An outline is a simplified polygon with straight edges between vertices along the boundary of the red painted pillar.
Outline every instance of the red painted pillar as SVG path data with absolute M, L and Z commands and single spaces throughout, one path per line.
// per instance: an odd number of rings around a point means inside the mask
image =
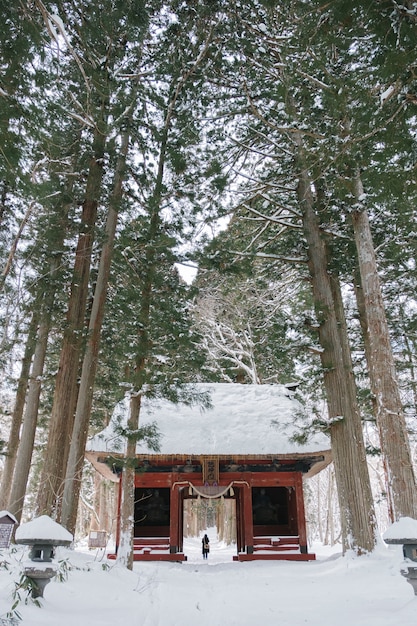
M 240 487 L 235 487 L 236 499 L 236 529 L 237 551 L 238 553 L 244 551 L 244 535 L 243 514 L 243 489 L 245 488 L 238 486 Z
M 297 522 L 299 539 L 300 549 L 301 553 L 308 553 L 307 544 L 307 536 L 306 527 L 305 512 L 304 501 L 303 484 L 302 475 L 299 471 L 296 475 L 295 488 L 296 495 L 297 515 Z
M 253 523 L 252 496 L 252 487 L 250 482 L 248 486 L 245 485 L 243 489 L 243 515 L 244 537 L 244 541 L 246 549 L 246 554 L 252 554 L 254 550 Z
M 183 553 L 183 547 L 184 525 L 184 488 L 179 489 L 179 495 L 178 500 L 179 504 L 178 517 L 178 551 Z
M 179 532 L 180 532 L 179 523 L 180 508 L 179 503 L 179 490 L 177 486 L 172 486 L 170 494 L 170 553 L 177 553 L 179 550 L 180 541 Z

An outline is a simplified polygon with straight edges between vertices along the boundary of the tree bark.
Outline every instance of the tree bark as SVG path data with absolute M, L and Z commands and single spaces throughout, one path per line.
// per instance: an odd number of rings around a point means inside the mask
M 166 128 L 161 146 L 158 170 L 154 191 L 150 203 L 150 216 L 149 231 L 147 239 L 149 243 L 146 250 L 146 272 L 140 298 L 141 305 L 138 320 L 138 333 L 134 377 L 134 390 L 130 398 L 129 411 L 128 432 L 136 433 L 139 428 L 141 403 L 141 395 L 145 379 L 145 369 L 150 350 L 149 327 L 156 258 L 155 244 L 160 224 L 160 203 L 167 142 L 167 128 Z M 120 526 L 120 535 L 121 539 L 117 557 L 117 562 L 129 569 L 133 568 L 134 545 L 133 547 L 134 525 L 135 464 L 137 437 L 131 435 L 127 441 L 126 459 L 122 474 L 122 496 Z
M 352 213 L 352 218 L 368 326 L 370 354 L 369 358 L 371 389 L 376 401 L 376 416 L 384 462 L 388 473 L 388 485 L 394 509 L 394 519 L 404 516 L 417 518 L 417 486 L 412 462 L 406 423 L 400 396 L 397 376 L 388 329 L 369 220 L 367 211 L 356 208 Z M 355 179 L 355 196 L 359 203 L 364 194 L 359 173 Z
M 357 406 L 352 406 L 352 394 L 348 388 L 347 379 L 352 375 L 346 368 L 345 358 L 341 344 L 339 322 L 335 308 L 329 273 L 327 252 L 325 243 L 314 208 L 314 202 L 309 175 L 303 167 L 302 159 L 299 159 L 301 170 L 299 175 L 298 198 L 302 209 L 304 233 L 308 248 L 308 262 L 316 313 L 319 324 L 318 335 L 322 349 L 321 356 L 325 386 L 327 397 L 329 424 L 340 508 L 343 544 L 344 550 L 352 549 L 359 553 L 370 551 L 375 547 L 375 519 L 372 502 L 368 470 L 365 459 L 363 438 Z
M 22 514 L 26 490 L 30 469 L 35 439 L 42 380 L 50 325 L 49 310 L 39 327 L 37 342 L 33 363 L 29 385 L 26 408 L 23 424 L 21 439 L 17 454 L 16 465 L 9 502 L 9 510 L 16 518 L 18 522 L 20 522 Z
M 106 133 L 96 129 L 86 188 L 86 195 L 83 205 L 80 230 L 75 258 L 71 291 L 56 383 L 51 416 L 49 433 L 38 495 L 37 513 L 51 515 L 59 519 L 61 499 L 77 397 L 77 379 L 79 371 L 83 329 L 85 314 L 92 249 L 97 211 L 98 199 L 100 195 L 103 172 L 103 162 L 106 139 Z
M 154 245 L 159 223 L 159 214 L 160 190 L 163 168 L 160 168 L 160 176 L 157 182 L 155 194 L 153 199 L 157 207 L 153 212 L 151 216 L 148 239 L 150 243 L 146 252 L 147 260 L 147 274 L 141 294 L 141 307 L 138 322 L 138 338 L 134 378 L 134 392 L 130 396 L 129 410 L 128 431 L 131 435 L 127 440 L 126 459 L 122 474 L 122 499 L 120 515 L 120 545 L 116 561 L 129 569 L 133 568 L 134 507 L 136 446 L 137 439 L 135 435 L 139 427 L 141 403 L 141 394 L 144 383 L 144 375 L 149 352 L 149 324 L 155 266 L 155 250 Z
M 147 239 L 149 243 L 146 249 L 146 274 L 143 278 L 143 285 L 140 297 L 141 306 L 138 318 L 138 334 L 133 385 L 134 389 L 130 399 L 128 430 L 132 433 L 136 433 L 139 428 L 141 403 L 141 396 L 145 379 L 145 370 L 150 351 L 150 341 L 149 337 L 150 315 L 156 265 L 156 252 L 155 245 L 160 229 L 161 222 L 160 211 L 169 134 L 172 118 L 179 95 L 188 80 L 206 55 L 211 37 L 210 31 L 203 47 L 193 65 L 187 69 L 179 79 L 173 80 L 174 90 L 171 98 L 167 103 L 165 117 L 159 147 L 158 164 L 154 187 L 149 202 L 149 226 Z M 126 460 L 122 475 L 122 497 L 120 517 L 120 535 L 121 539 L 117 557 L 117 562 L 129 569 L 133 568 L 134 505 L 135 483 L 136 435 L 128 437 L 127 443 Z
M 43 373 L 52 313 L 56 291 L 58 273 L 62 263 L 62 252 L 57 253 L 56 250 L 62 250 L 67 229 L 67 224 L 69 205 L 58 204 L 54 208 L 54 218 L 49 228 L 49 237 L 52 233 L 52 240 L 46 236 L 46 249 L 45 253 L 46 265 L 42 267 L 40 273 L 42 277 L 38 283 L 38 293 L 33 306 L 34 312 L 34 336 L 30 342 L 32 354 L 30 355 L 29 366 L 33 356 L 33 362 L 23 394 L 19 384 L 16 402 L 16 408 L 18 403 L 23 407 L 26 399 L 26 405 L 21 436 L 19 445 L 19 431 L 17 435 L 16 450 L 14 455 L 17 467 L 14 476 L 5 471 L 3 480 L 9 482 L 9 491 L 10 503 L 8 508 L 20 522 L 25 494 L 30 468 L 36 429 L 41 388 L 41 378 Z M 67 187 L 68 194 L 72 194 L 73 184 L 72 178 Z M 18 431 L 23 423 L 20 417 Z M 23 362 L 27 360 L 26 353 Z
M 353 439 L 351 444 L 355 449 L 355 455 L 359 461 L 358 471 L 363 471 L 363 475 L 360 479 L 364 509 L 363 515 L 369 526 L 371 535 L 376 542 L 376 518 L 365 448 L 362 423 L 357 396 L 357 391 L 353 368 L 352 358 L 342 294 L 340 284 L 338 277 L 330 275 L 330 281 L 339 335 L 343 361 L 343 368 L 346 385 L 347 395 L 347 403 L 350 408 L 351 414 L 351 426 L 353 434 Z
M 406 330 L 401 333 L 401 337 L 404 344 L 404 352 L 405 366 L 408 370 L 408 382 L 410 386 L 414 411 L 415 415 L 417 412 L 417 373 L 414 361 L 416 352 L 416 343 L 411 336 L 407 334 Z M 402 303 L 399 303 L 399 312 L 402 325 L 402 329 L 406 328 L 406 320 L 407 314 Z
M 110 202 L 105 231 L 105 240 L 100 259 L 98 274 L 89 324 L 87 345 L 83 361 L 80 383 L 70 448 L 66 471 L 63 498 L 61 523 L 74 535 L 82 476 L 85 448 L 88 435 L 88 428 L 90 419 L 101 334 L 109 276 L 120 203 L 122 198 L 122 185 L 125 174 L 126 159 L 129 145 L 130 134 L 126 131 L 122 138 L 121 148 L 116 169 L 112 195 Z
M 9 510 L 9 500 L 16 463 L 16 457 L 19 445 L 21 428 L 29 380 L 32 359 L 35 349 L 37 328 L 39 315 L 36 305 L 33 310 L 28 332 L 22 364 L 21 371 L 18 382 L 14 407 L 12 415 L 12 419 L 4 465 L 0 493 L 0 510 L 5 509 Z
M 371 355 L 370 342 L 365 301 L 361 281 L 359 268 L 356 267 L 354 281 L 354 288 L 357 306 L 364 345 L 365 359 L 366 359 L 368 374 L 370 378 L 371 364 Z M 389 520 L 393 523 L 395 521 L 394 516 L 394 507 L 392 499 L 392 492 L 388 485 L 388 470 L 385 457 L 382 454 L 382 464 L 384 472 L 385 482 L 385 486 L 383 490 L 386 494 Z M 377 423 L 377 406 L 375 394 L 371 391 L 372 412 L 376 423 Z M 370 380 L 371 389 L 372 388 L 372 384 Z
M 120 541 L 117 556 L 117 563 L 131 570 L 133 569 L 133 562 L 134 552 L 133 548 L 134 532 L 135 469 L 136 451 L 136 445 L 137 441 L 135 437 L 130 437 L 127 442 L 125 463 L 121 477 L 122 483 L 122 494 L 120 512 Z M 141 394 L 131 395 L 129 406 L 129 417 L 127 426 L 131 432 L 135 432 L 139 426 L 139 421 L 141 401 Z

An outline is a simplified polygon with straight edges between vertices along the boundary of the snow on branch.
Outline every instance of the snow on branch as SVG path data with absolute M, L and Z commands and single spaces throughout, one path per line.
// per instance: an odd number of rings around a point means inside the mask
M 50 13 L 41 0 L 35 0 L 40 10 L 46 26 L 52 40 L 55 41 L 59 48 L 61 41 L 61 37 L 78 66 L 83 77 L 88 93 L 91 89 L 88 78 L 85 72 L 81 61 L 70 41 L 70 39 L 63 22 L 59 15 L 55 13 Z
M 69 110 L 63 107 L 62 108 L 64 112 L 65 112 L 71 117 L 75 120 L 79 122 L 84 126 L 86 126 L 90 128 L 95 128 L 95 124 L 92 120 L 90 116 L 86 115 L 81 115 L 75 112 Z
M 241 206 L 242 206 L 250 212 L 262 219 L 268 222 L 276 223 L 288 228 L 290 228 L 302 230 L 302 226 L 293 223 L 285 219 L 273 216 L 269 216 L 264 214 L 243 202 Z
M 249 108 L 253 115 L 263 123 L 266 127 L 271 128 L 276 131 L 284 133 L 296 133 L 311 137 L 317 139 L 325 139 L 325 136 L 316 132 L 309 131 L 298 127 L 290 126 L 285 126 L 277 125 L 266 118 L 255 104 L 247 86 L 246 82 L 244 80 L 243 86 L 246 96 L 247 96 Z
M 301 76 L 316 86 L 323 89 L 329 90 L 331 87 L 325 83 L 318 79 L 298 69 L 294 70 Z
M 380 100 L 381 106 L 385 104 L 396 92 L 396 90 L 395 86 L 391 85 L 386 89 L 385 89 L 383 93 L 381 93 L 380 98 Z

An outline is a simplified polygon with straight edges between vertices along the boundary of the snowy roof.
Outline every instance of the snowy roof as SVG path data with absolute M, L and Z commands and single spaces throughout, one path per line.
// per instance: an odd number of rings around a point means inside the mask
M 177 405 L 167 400 L 143 400 L 140 418 L 141 427 L 155 421 L 161 434 L 159 455 L 290 455 L 295 456 L 326 451 L 330 449 L 329 440 L 323 433 L 316 433 L 305 446 L 291 439 L 298 431 L 295 423 L 303 408 L 284 385 L 250 385 L 218 383 L 196 385 L 199 391 L 209 391 L 211 399 L 211 408 L 205 409 L 198 406 Z M 116 406 L 109 426 L 88 442 L 87 450 L 97 452 L 125 453 L 125 441 L 116 435 L 116 424 L 126 424 L 128 413 L 128 398 Z M 137 444 L 137 454 L 157 454 L 148 448 L 144 441 Z
M 17 523 L 17 520 L 9 511 L 5 510 L 1 510 L 0 513 L 0 520 L 4 518 L 8 517 L 15 523 Z

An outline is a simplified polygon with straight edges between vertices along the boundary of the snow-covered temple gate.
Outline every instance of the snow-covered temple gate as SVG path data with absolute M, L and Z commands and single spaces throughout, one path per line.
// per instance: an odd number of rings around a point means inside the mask
M 312 560 L 316 556 L 308 552 L 303 490 L 303 479 L 315 474 L 331 462 L 331 456 L 327 441 L 321 436 L 305 447 L 283 440 L 283 423 L 288 437 L 288 405 L 295 402 L 284 388 L 280 386 L 213 384 L 208 386 L 212 394 L 213 410 L 202 414 L 194 407 L 175 407 L 174 414 L 165 407 L 152 414 L 163 432 L 186 433 L 184 441 L 173 435 L 167 436 L 167 440 L 160 453 L 139 451 L 136 455 L 134 549 L 134 560 L 161 560 L 184 561 L 187 557 L 183 550 L 184 502 L 190 498 L 234 498 L 236 506 L 237 552 L 233 560 L 241 561 L 261 559 Z M 98 451 L 93 441 L 87 456 L 98 469 L 105 467 L 108 477 L 110 468 L 114 481 L 122 478 L 123 454 L 118 452 Z M 116 550 L 119 539 L 119 529 L 116 530 Z M 257 418 L 254 422 L 253 410 L 257 410 Z M 120 494 L 123 487 L 120 479 Z M 249 429 L 248 416 L 252 425 Z M 194 448 L 196 454 L 189 453 Z

